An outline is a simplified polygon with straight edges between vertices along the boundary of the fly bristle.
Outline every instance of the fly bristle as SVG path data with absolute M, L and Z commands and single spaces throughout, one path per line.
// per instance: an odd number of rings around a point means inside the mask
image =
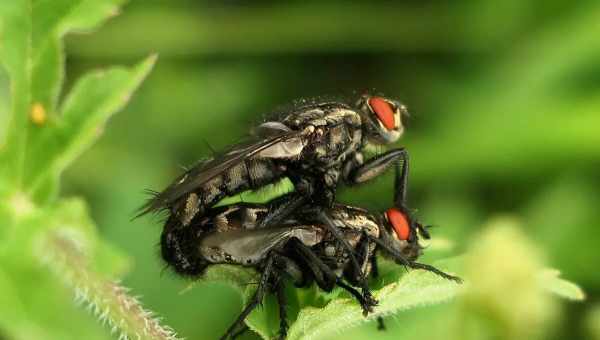
M 163 203 L 161 197 L 161 193 L 157 191 L 150 189 L 144 189 L 143 192 L 145 195 L 150 196 L 142 206 L 137 209 L 134 216 L 131 220 L 134 220 L 140 217 L 149 213 L 159 213 L 167 208 Z
M 144 189 L 143 192 L 144 194 L 149 195 L 155 197 L 159 195 L 160 193 L 161 192 L 151 189 Z
M 218 154 L 215 148 L 213 148 L 211 144 L 204 138 L 202 138 L 202 141 L 211 153 L 213 157 L 217 156 Z
M 264 115 L 265 121 L 279 121 L 284 117 L 295 112 L 303 111 L 309 108 L 318 106 L 329 103 L 333 103 L 352 106 L 353 100 L 349 100 L 350 96 L 346 95 L 323 95 L 321 96 L 307 97 L 294 100 L 285 104 L 277 106 L 274 110 Z

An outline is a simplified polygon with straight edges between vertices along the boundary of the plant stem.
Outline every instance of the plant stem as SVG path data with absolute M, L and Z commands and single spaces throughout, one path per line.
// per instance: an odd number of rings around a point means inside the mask
M 179 338 L 170 327 L 162 326 L 159 319 L 150 311 L 144 309 L 136 297 L 130 296 L 127 289 L 116 282 L 105 278 L 91 270 L 87 264 L 87 259 L 79 243 L 67 233 L 62 233 L 58 230 L 53 230 L 47 236 L 44 243 L 44 247 L 47 251 L 43 262 L 75 292 L 75 299 L 78 304 L 84 305 L 104 324 L 109 326 L 113 334 L 119 334 L 119 340 L 134 339 L 175 340 Z

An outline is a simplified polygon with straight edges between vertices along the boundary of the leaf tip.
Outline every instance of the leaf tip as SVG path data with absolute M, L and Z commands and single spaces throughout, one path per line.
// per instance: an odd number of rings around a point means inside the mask
M 159 56 L 157 52 L 153 52 L 155 53 L 152 53 L 147 57 L 143 60 L 142 64 L 150 69 L 153 68 L 157 61 Z
M 586 295 L 582 288 L 576 284 L 560 277 L 560 271 L 555 269 L 544 269 L 539 274 L 538 279 L 541 285 L 545 290 L 565 299 L 578 302 L 586 300 Z
M 141 83 L 143 81 L 153 68 L 156 63 L 158 58 L 158 54 L 156 53 L 152 53 L 137 64 L 134 68 L 136 70 L 135 73 L 137 73 L 136 78 L 138 83 Z

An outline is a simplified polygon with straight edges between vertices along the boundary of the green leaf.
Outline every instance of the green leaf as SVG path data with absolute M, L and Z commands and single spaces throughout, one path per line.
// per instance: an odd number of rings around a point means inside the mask
M 79 339 L 82 333 L 93 339 L 105 339 L 108 334 L 93 320 L 95 316 L 131 338 L 136 338 L 138 334 L 145 333 L 149 339 L 175 339 L 170 329 L 162 327 L 150 313 L 143 309 L 137 300 L 127 294 L 127 290 L 115 282 L 131 264 L 120 251 L 101 240 L 83 201 L 79 199 L 67 199 L 43 208 L 31 204 L 18 218 L 10 239 L 0 245 L 0 288 L 9 295 L 3 299 L 0 308 L 0 329 L 12 338 L 25 338 Z M 92 314 L 76 307 L 73 301 L 74 296 L 82 304 L 89 306 Z
M 541 256 L 535 246 L 516 227 L 519 222 L 510 218 L 499 218 L 492 221 L 482 234 L 477 236 L 474 246 L 467 253 L 464 261 L 443 261 L 440 268 L 461 266 L 468 281 L 462 286 L 426 271 L 414 270 L 404 273 L 404 268 L 390 261 L 380 261 L 380 278 L 370 284 L 375 296 L 381 303 L 366 319 L 355 299 L 337 287 L 332 293 L 325 293 L 314 287 L 299 289 L 290 289 L 285 293 L 290 303 L 288 310 L 290 325 L 288 339 L 323 339 L 380 316 L 392 315 L 413 308 L 445 302 L 460 294 L 459 306 L 466 303 L 470 308 L 459 309 L 468 319 L 472 316 L 468 311 L 479 308 L 494 316 L 490 320 L 515 320 L 509 327 L 516 332 L 526 332 L 527 323 L 516 315 L 512 316 L 512 310 L 528 310 L 527 319 L 549 321 L 558 306 L 558 300 L 553 298 L 549 293 L 572 300 L 581 301 L 585 296 L 577 285 L 560 278 L 557 270 L 541 269 Z M 233 266 L 218 266 L 209 268 L 207 279 L 228 283 L 241 293 L 246 304 L 255 291 L 258 279 L 258 275 L 250 270 Z M 276 338 L 279 327 L 278 306 L 273 294 L 269 294 L 261 306 L 253 311 L 247 319 L 246 324 L 264 339 Z M 507 300 L 506 293 L 509 289 L 519 301 Z
M 29 0 L 15 0 L 0 2 L 0 60 L 6 69 L 10 78 L 11 96 L 11 113 L 8 118 L 8 126 L 5 147 L 5 153 L 0 160 L 10 161 L 4 172 L 16 181 L 17 186 L 21 186 L 22 172 L 26 167 L 27 156 L 26 151 L 29 140 L 36 137 L 40 132 L 38 127 L 28 120 L 33 104 L 37 103 L 43 109 L 44 116 L 52 116 L 54 112 L 64 73 L 64 55 L 61 37 L 70 30 L 79 30 L 92 28 L 114 11 L 115 5 L 123 1 L 77 0 L 37 1 Z M 94 15 L 83 16 L 82 9 L 94 9 Z M 109 10 L 109 4 L 114 10 Z
M 239 266 L 223 264 L 224 265 L 210 266 L 202 277 L 202 281 L 212 282 L 210 281 L 226 283 L 230 285 L 242 294 L 246 292 L 246 288 L 250 282 L 258 282 L 258 275 L 252 270 L 246 269 Z
M 374 319 L 379 316 L 389 315 L 412 308 L 448 301 L 462 290 L 462 286 L 425 271 L 412 270 L 405 274 L 405 268 L 384 259 L 380 263 L 381 276 L 378 283 L 372 286 L 382 287 L 373 291 L 380 304 L 368 318 L 364 317 L 360 306 L 355 299 L 337 287 L 332 293 L 326 293 L 314 286 L 298 289 L 288 282 L 286 294 L 289 305 L 287 310 L 291 326 L 288 339 L 303 339 L 324 338 L 332 334 Z M 256 273 L 250 270 L 230 265 L 210 266 L 203 280 L 224 282 L 229 284 L 242 294 L 245 305 L 254 293 L 259 277 Z M 263 338 L 268 339 L 276 337 L 279 329 L 279 319 L 277 302 L 273 294 L 268 294 L 261 306 L 255 309 L 246 320 L 246 324 Z
M 559 277 L 560 275 L 560 271 L 555 269 L 545 269 L 540 272 L 538 278 L 541 286 L 546 290 L 566 299 L 577 301 L 583 301 L 585 298 L 585 294 L 581 288 L 575 284 Z
M 600 305 L 596 304 L 588 313 L 586 320 L 586 324 L 588 331 L 592 337 L 591 339 L 600 340 Z
M 42 184 L 50 178 L 61 172 L 83 151 L 97 138 L 102 131 L 102 127 L 110 116 L 126 104 L 131 94 L 150 71 L 157 57 L 152 56 L 131 69 L 121 68 L 113 68 L 106 71 L 98 71 L 87 75 L 77 83 L 61 107 L 61 116 L 53 128 L 30 143 L 30 161 L 28 167 L 29 171 L 25 171 L 25 183 L 29 191 L 34 197 L 45 198 L 46 191 Z
M 40 263 L 50 270 L 60 282 L 74 291 L 78 302 L 87 306 L 100 321 L 109 325 L 114 331 L 118 330 L 122 335 L 131 338 L 139 338 L 143 334 L 147 339 L 168 340 L 176 339 L 174 333 L 168 328 L 162 327 L 156 318 L 148 311 L 144 309 L 136 298 L 129 295 L 127 290 L 116 281 L 128 266 L 127 262 L 119 251 L 104 242 L 99 238 L 82 201 L 78 200 L 68 200 L 52 210 L 57 219 L 50 223 L 51 228 L 43 233 L 36 242 L 43 251 L 34 251 Z
M 106 279 L 122 271 L 126 262 L 124 257 L 116 252 L 111 254 L 98 246 L 100 240 L 87 216 L 87 212 L 81 200 L 70 200 L 44 209 L 31 205 L 20 215 L 15 218 L 15 227 L 10 235 L 10 239 L 0 244 L 0 285 L 10 298 L 0 305 L 0 329 L 10 338 L 20 339 L 35 338 L 78 339 L 82 333 L 92 339 L 107 339 L 107 334 L 93 319 L 92 315 L 84 313 L 73 303 L 73 294 L 62 281 L 71 278 L 72 272 L 84 267 L 95 268 L 95 260 L 117 255 L 118 259 L 114 259 L 114 267 L 102 274 Z M 68 238 L 84 256 L 79 259 L 78 266 L 63 266 L 61 261 L 55 259 L 55 251 L 47 245 L 48 236 L 57 233 Z
M 538 244 L 527 237 L 519 220 L 509 216 L 493 218 L 473 239 L 472 244 L 466 254 L 464 270 L 469 286 L 461 300 L 465 306 L 463 317 L 458 318 L 459 327 L 464 327 L 474 320 L 479 323 L 486 319 L 486 327 L 479 332 L 477 338 L 488 337 L 493 334 L 500 338 L 544 338 L 548 330 L 547 326 L 552 324 L 560 314 L 561 302 L 557 297 L 565 297 L 577 300 L 584 296 L 575 285 L 558 278 L 558 271 L 544 269 L 544 255 Z
M 94 271 L 98 275 L 107 278 L 115 279 L 123 275 L 131 265 L 130 262 L 121 251 L 111 246 L 102 240 L 94 223 L 89 216 L 88 208 L 83 200 L 79 199 L 64 199 L 56 204 L 45 209 L 47 221 L 42 229 L 43 234 L 41 238 L 55 237 L 66 238 L 85 256 L 85 261 L 89 269 Z M 35 254 L 42 259 L 46 255 L 38 253 Z M 49 262 L 50 267 L 53 262 Z
M 7 131 L 0 155 L 0 174 L 10 179 L 16 190 L 27 191 L 34 196 L 35 202 L 44 202 L 56 192 L 53 177 L 57 178 L 57 174 L 92 138 L 75 143 L 71 138 L 81 137 L 73 132 L 90 134 L 90 130 L 100 128 L 91 125 L 102 123 L 121 106 L 149 69 L 150 62 L 132 71 L 131 79 L 124 79 L 123 71 L 106 72 L 106 84 L 115 86 L 114 91 L 105 93 L 98 92 L 95 100 L 102 100 L 93 108 L 79 105 L 88 111 L 70 112 L 71 115 L 89 116 L 88 119 L 65 119 L 66 112 L 57 112 L 57 104 L 64 75 L 64 50 L 62 38 L 67 32 L 92 29 L 108 17 L 117 13 L 117 6 L 123 0 L 64 0 L 48 1 L 17 0 L 1 2 L 0 9 L 0 59 L 10 78 L 11 108 L 7 120 Z M 43 154 L 47 163 L 41 162 L 35 152 Z M 38 171 L 49 166 L 46 172 Z M 76 123 L 86 125 L 76 127 Z
M 215 204 L 214 207 L 229 205 L 241 202 L 254 203 L 265 203 L 291 192 L 294 191 L 294 186 L 289 178 L 285 177 L 279 181 L 262 187 L 257 190 L 248 190 L 234 196 L 224 198 Z
M 375 297 L 379 300 L 380 304 L 375 308 L 375 312 L 371 314 L 366 319 L 362 314 L 362 310 L 355 300 L 349 297 L 335 299 L 323 308 L 307 307 L 300 311 L 298 318 L 289 331 L 289 339 L 320 339 L 373 319 L 379 316 L 389 315 L 413 308 L 445 302 L 456 296 L 464 287 L 454 282 L 444 279 L 432 273 L 419 270 L 411 270 L 398 280 L 391 283 L 374 292 Z M 403 270 L 399 265 L 399 270 Z
M 115 6 L 122 0 L 56 0 L 50 1 L 17 0 L 0 2 L 0 59 L 10 81 L 10 107 L 7 119 L 1 121 L 7 125 L 5 140 L 0 142 L 0 266 L 0 289 L 7 294 L 0 306 L 0 338 L 6 336 L 12 339 L 79 339 L 83 333 L 88 339 L 107 339 L 108 333 L 94 320 L 94 316 L 128 338 L 173 339 L 175 334 L 165 328 L 115 281 L 129 268 L 129 261 L 121 252 L 100 238 L 84 202 L 78 199 L 57 200 L 60 174 L 72 161 L 96 139 L 108 118 L 126 104 L 132 93 L 150 71 L 156 58 L 152 56 L 132 68 L 114 68 L 89 74 L 79 80 L 59 108 L 58 100 L 64 75 L 64 57 L 62 36 L 69 31 L 91 29 L 117 11 Z M 74 297 L 89 306 L 93 313 L 86 313 L 73 303 Z

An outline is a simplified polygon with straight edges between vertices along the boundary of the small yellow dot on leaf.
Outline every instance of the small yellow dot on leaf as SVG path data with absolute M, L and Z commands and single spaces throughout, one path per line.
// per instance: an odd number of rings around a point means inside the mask
M 43 125 L 46 122 L 47 118 L 46 110 L 44 108 L 42 104 L 38 103 L 34 103 L 31 108 L 30 114 L 30 118 L 33 123 L 39 126 Z

